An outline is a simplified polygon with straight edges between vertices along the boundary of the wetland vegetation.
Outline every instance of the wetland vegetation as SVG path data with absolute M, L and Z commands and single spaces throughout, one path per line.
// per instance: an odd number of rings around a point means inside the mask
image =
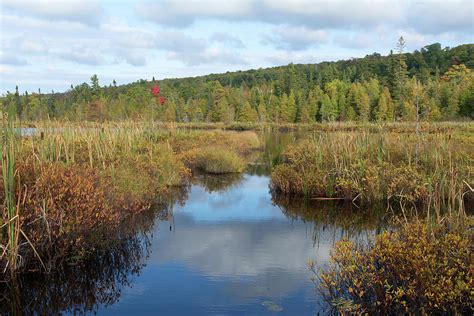
M 179 200 L 185 205 L 187 188 L 197 184 L 211 194 L 218 193 L 244 181 L 241 172 L 264 175 L 271 173 L 268 185 L 272 192 L 271 202 L 281 207 L 288 218 L 309 223 L 323 223 L 323 227 L 314 225 L 312 238 L 317 244 L 321 230 L 332 225 L 351 233 L 335 238 L 329 261 L 323 264 L 309 260 L 319 292 L 337 311 L 366 312 L 383 309 L 392 312 L 467 312 L 471 307 L 468 302 L 471 281 L 470 254 L 472 189 L 473 129 L 472 123 L 404 124 L 364 124 L 294 125 L 292 131 L 280 132 L 281 126 L 267 126 L 241 132 L 219 128 L 202 130 L 183 125 L 156 125 L 144 122 L 77 123 L 45 121 L 35 123 L 35 128 L 23 137 L 16 122 L 10 122 L 4 131 L 2 194 L 5 201 L 2 231 L 2 262 L 4 287 L 10 306 L 21 306 L 23 298 L 10 295 L 18 281 L 33 275 L 56 275 L 78 273 L 98 259 L 103 266 L 109 259 L 128 268 L 117 270 L 118 276 L 95 271 L 97 277 L 109 280 L 112 292 L 105 294 L 92 287 L 89 293 L 103 297 L 93 304 L 110 306 L 120 298 L 114 289 L 117 276 L 123 285 L 132 271 L 139 271 L 146 254 L 147 239 L 135 222 L 153 224 L 155 216 L 168 221 L 174 216 L 168 208 Z M 130 252 L 122 246 L 136 248 L 138 255 L 127 256 L 123 265 L 115 253 Z M 369 232 L 362 244 L 354 239 L 361 231 Z M 34 284 L 26 291 L 52 291 Z M 329 212 L 330 202 L 340 206 Z M 72 279 L 71 285 L 81 283 Z
M 310 65 L 296 65 L 192 78 L 142 81 L 122 86 L 100 86 L 98 76 L 63 93 L 8 93 L 2 97 L 0 259 L 1 314 L 114 312 L 124 293 L 124 310 L 137 308 L 136 303 L 168 313 L 178 310 L 184 313 L 271 312 L 315 313 L 317 304 L 325 304 L 322 310 L 343 313 L 423 314 L 428 313 L 472 313 L 472 211 L 474 200 L 474 101 L 473 44 L 443 49 L 436 43 L 413 53 L 405 53 L 401 37 L 397 53 L 386 56 L 375 54 L 359 59 Z M 164 299 L 159 307 L 145 290 L 138 295 L 126 285 L 136 283 L 156 290 Z M 200 290 L 177 295 L 176 283 L 187 282 Z M 308 280 L 312 275 L 317 292 Z M 218 296 L 219 301 L 205 301 Z

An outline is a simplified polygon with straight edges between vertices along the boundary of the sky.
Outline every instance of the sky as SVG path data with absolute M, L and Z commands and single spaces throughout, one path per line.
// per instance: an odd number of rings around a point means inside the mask
M 20 92 L 29 91 L 58 92 L 67 90 L 70 86 L 90 81 L 91 74 L 97 74 L 101 85 L 108 85 L 115 79 L 119 85 L 143 79 L 185 77 L 298 63 L 312 63 L 360 57 L 376 52 L 386 55 L 394 48 L 399 37 L 405 37 L 408 52 L 436 42 L 449 47 L 474 42 L 474 0 L 361 0 L 357 1 L 345 0 L 159 0 L 152 1 L 100 0 L 0 0 L 0 94 L 13 91 L 18 84 Z

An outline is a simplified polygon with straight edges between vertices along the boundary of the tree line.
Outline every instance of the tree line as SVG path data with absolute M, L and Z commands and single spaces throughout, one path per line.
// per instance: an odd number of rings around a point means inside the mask
M 248 122 L 307 123 L 325 121 L 430 121 L 474 118 L 474 44 L 466 44 L 451 48 L 443 48 L 438 43 L 426 46 L 412 53 L 405 53 L 405 42 L 401 36 L 395 50 L 386 57 L 376 53 L 362 58 L 315 64 L 290 64 L 285 66 L 245 71 L 230 72 L 191 78 L 154 80 L 142 80 L 118 87 L 115 80 L 109 85 L 101 86 L 97 75 L 93 75 L 90 82 L 71 87 L 68 91 L 61 93 L 19 93 L 19 87 L 13 92 L 8 92 L 1 99 L 3 110 L 13 107 L 20 119 L 35 120 L 50 118 L 62 118 L 72 120 L 96 120 L 151 119 L 159 121 L 198 122 Z M 164 104 L 152 96 L 151 88 L 160 85 Z

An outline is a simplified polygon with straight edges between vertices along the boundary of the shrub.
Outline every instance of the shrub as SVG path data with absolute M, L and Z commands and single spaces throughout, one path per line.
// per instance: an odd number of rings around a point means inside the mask
M 470 246 L 469 236 L 462 233 L 450 231 L 443 227 L 438 226 L 432 231 L 428 230 L 426 224 L 416 222 L 405 226 L 396 231 L 383 233 L 377 237 L 373 245 L 359 246 L 348 240 L 339 241 L 331 253 L 330 264 L 316 277 L 320 282 L 318 288 L 333 307 L 344 313 L 380 313 L 384 314 L 459 313 L 469 313 L 473 309 L 471 296 L 473 277 L 471 269 Z M 314 264 L 310 262 L 310 267 L 315 271 Z
M 120 214 L 113 206 L 107 197 L 106 190 L 109 186 L 95 171 L 87 167 L 67 166 L 57 163 L 44 163 L 36 166 L 35 171 L 29 164 L 20 164 L 18 168 L 19 182 L 18 195 L 23 197 L 20 206 L 22 213 L 20 219 L 20 227 L 28 238 L 29 242 L 24 244 L 18 253 L 23 257 L 25 264 L 32 266 L 28 260 L 39 256 L 32 253 L 32 245 L 38 253 L 40 258 L 51 267 L 59 260 L 68 257 L 82 258 L 93 250 L 97 240 L 102 238 L 98 235 L 105 234 L 107 229 L 118 223 L 120 219 Z

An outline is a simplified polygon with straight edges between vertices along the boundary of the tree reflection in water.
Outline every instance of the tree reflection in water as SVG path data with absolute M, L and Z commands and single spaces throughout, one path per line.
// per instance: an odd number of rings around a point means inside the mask
M 305 222 L 313 223 L 313 227 L 312 231 L 314 244 L 318 242 L 321 233 L 328 230 L 333 232 L 333 240 L 334 242 L 343 238 L 350 238 L 364 242 L 370 239 L 389 225 L 390 219 L 384 205 L 381 204 L 359 207 L 349 202 L 333 201 L 318 201 L 303 199 L 293 199 L 289 197 L 272 193 L 272 202 L 281 209 L 286 216 L 294 220 L 301 220 Z

